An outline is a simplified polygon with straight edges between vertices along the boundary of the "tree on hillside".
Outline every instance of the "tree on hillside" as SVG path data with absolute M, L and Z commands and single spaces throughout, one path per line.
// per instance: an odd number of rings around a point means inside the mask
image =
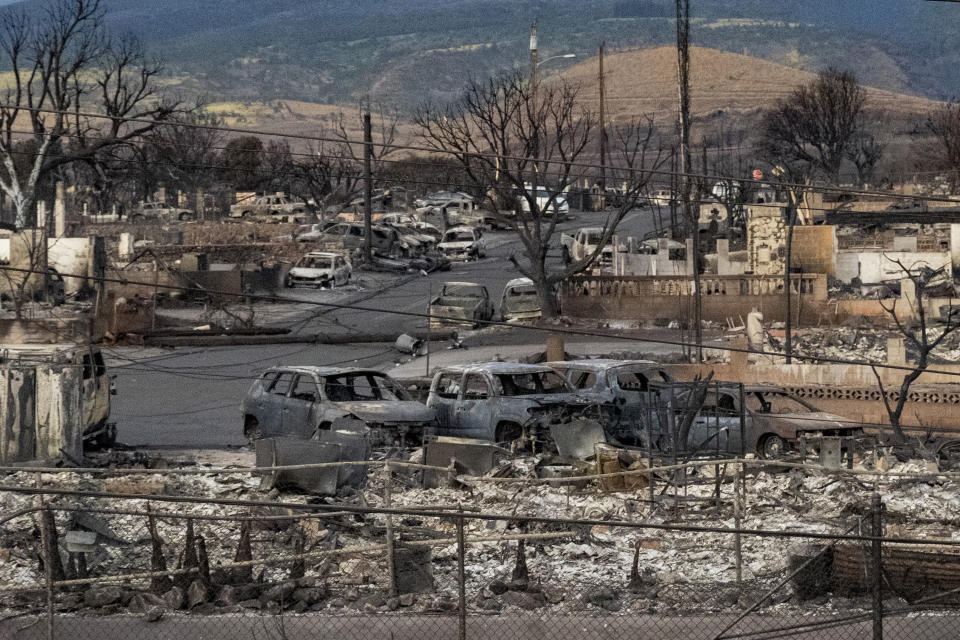
M 847 161 L 864 170 L 874 167 L 882 153 L 882 147 L 868 128 L 864 114 L 866 93 L 853 74 L 830 68 L 819 73 L 818 77 L 806 85 L 801 86 L 764 116 L 761 126 L 760 153 L 773 165 L 789 166 L 793 172 L 802 172 L 835 184 L 839 182 L 842 169 Z
M 952 101 L 935 108 L 929 115 L 927 121 L 927 127 L 934 135 L 936 139 L 940 166 L 950 172 L 950 182 L 952 192 L 956 193 L 960 185 L 960 102 Z
M 652 124 L 636 128 L 624 147 L 633 161 L 632 171 L 620 166 L 608 167 L 608 181 L 629 181 L 620 208 L 607 216 L 600 241 L 590 255 L 557 268 L 548 263 L 548 253 L 556 247 L 554 235 L 560 216 L 556 214 L 560 197 L 581 178 L 596 174 L 592 167 L 584 167 L 596 125 L 593 115 L 582 107 L 575 87 L 561 81 L 533 87 L 521 73 L 513 72 L 481 81 L 469 81 L 461 100 L 446 106 L 425 105 L 418 109 L 415 120 L 427 145 L 440 152 L 448 152 L 459 161 L 470 185 L 476 193 L 484 194 L 494 210 L 517 202 L 512 215 L 500 216 L 520 240 L 522 256 L 512 255 L 511 260 L 520 272 L 533 280 L 540 299 L 543 317 L 549 318 L 557 314 L 553 285 L 591 265 L 611 239 L 619 223 L 636 202 L 650 178 L 650 172 L 661 164 L 665 154 L 650 147 Z
M 226 179 L 239 191 L 256 190 L 261 179 L 261 167 L 264 156 L 264 144 L 258 137 L 250 135 L 235 138 L 230 140 L 223 149 L 221 164 L 224 169 Z
M 88 161 L 110 148 L 137 140 L 156 126 L 153 122 L 166 120 L 183 110 L 179 102 L 166 100 L 157 95 L 155 82 L 162 65 L 148 57 L 139 42 L 132 38 L 111 38 L 104 29 L 102 8 L 98 0 L 49 0 L 42 3 L 5 9 L 0 17 L 0 49 L 11 76 L 0 103 L 0 189 L 8 196 L 16 211 L 15 226 L 20 229 L 28 225 L 38 183 L 54 169 L 80 160 Z M 28 172 L 18 170 L 14 158 L 25 128 L 35 147 Z M 108 119 L 90 118 L 82 114 L 94 111 L 102 112 Z M 144 119 L 151 122 L 128 122 L 128 118 Z
M 363 192 L 363 144 L 358 142 L 363 137 L 363 107 L 357 110 L 357 120 L 351 120 L 341 111 L 337 116 L 334 126 L 321 132 L 320 137 L 328 139 L 316 143 L 309 147 L 308 153 L 297 161 L 294 170 L 296 174 L 295 183 L 304 195 L 313 199 L 323 217 L 328 206 L 334 204 L 347 205 Z M 372 140 L 372 173 L 376 181 L 388 175 L 386 158 L 397 152 L 395 145 L 399 120 L 399 113 L 380 104 L 371 108 Z
M 176 188 L 192 194 L 198 189 L 210 187 L 217 181 L 219 159 L 218 149 L 224 140 L 224 134 L 215 128 L 223 125 L 223 120 L 215 115 L 199 111 L 172 118 L 169 123 L 158 127 L 146 136 L 143 152 L 148 155 L 157 178 L 169 187 Z

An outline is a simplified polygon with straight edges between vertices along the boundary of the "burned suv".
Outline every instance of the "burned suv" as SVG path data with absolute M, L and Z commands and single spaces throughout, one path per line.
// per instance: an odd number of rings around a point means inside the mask
M 346 418 L 359 419 L 370 428 L 371 445 L 392 444 L 418 444 L 426 431 L 435 427 L 435 412 L 412 399 L 403 388 L 385 374 L 374 370 L 312 366 L 278 366 L 268 370 L 254 382 L 243 401 L 242 410 L 244 434 L 250 441 L 277 436 L 318 439 L 320 432 L 331 430 L 337 421 Z
M 426 406 L 436 410 L 438 419 L 438 431 L 442 435 L 489 440 L 498 443 L 508 443 L 521 439 L 529 441 L 545 441 L 550 424 L 566 419 L 571 415 L 584 411 L 591 403 L 588 399 L 578 396 L 562 376 L 546 366 L 504 362 L 494 362 L 469 365 L 448 367 L 435 372 Z

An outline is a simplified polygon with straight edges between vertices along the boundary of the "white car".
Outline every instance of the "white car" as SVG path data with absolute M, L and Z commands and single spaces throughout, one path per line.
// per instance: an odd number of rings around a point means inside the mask
M 447 230 L 437 248 L 450 260 L 461 259 L 481 258 L 486 256 L 486 248 L 481 229 L 465 226 L 459 226 Z
M 343 256 L 330 252 L 309 252 L 298 260 L 288 273 L 285 279 L 285 286 L 289 288 L 300 286 L 310 286 L 318 288 L 331 288 L 349 283 L 352 273 L 352 269 Z
M 545 187 L 541 186 L 536 189 L 536 203 L 541 216 L 546 217 L 555 216 L 566 217 L 569 213 L 569 204 L 562 193 L 552 193 Z M 527 214 L 530 214 L 530 204 L 527 197 L 518 194 L 517 199 L 521 211 Z M 530 193 L 531 187 L 527 184 L 527 192 Z

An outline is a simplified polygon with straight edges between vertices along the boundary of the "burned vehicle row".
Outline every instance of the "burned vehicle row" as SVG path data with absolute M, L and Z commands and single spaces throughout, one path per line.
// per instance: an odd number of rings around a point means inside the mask
M 419 444 L 425 432 L 435 427 L 435 414 L 433 410 L 412 399 L 406 391 L 387 375 L 374 370 L 311 366 L 291 366 L 270 368 L 253 383 L 242 402 L 243 431 L 248 440 L 281 436 L 323 441 L 322 434 L 338 428 L 339 420 L 357 420 L 363 423 L 372 446 L 397 444 L 401 446 Z
M 561 374 L 578 393 L 606 406 L 604 430 L 608 444 L 640 447 L 651 452 L 690 455 L 736 456 L 754 454 L 761 458 L 775 459 L 806 449 L 819 450 L 824 438 L 839 438 L 838 445 L 846 452 L 859 441 L 867 440 L 862 428 L 849 419 L 825 412 L 777 387 L 713 381 L 709 383 L 675 382 L 663 367 L 652 361 L 587 360 L 547 363 Z

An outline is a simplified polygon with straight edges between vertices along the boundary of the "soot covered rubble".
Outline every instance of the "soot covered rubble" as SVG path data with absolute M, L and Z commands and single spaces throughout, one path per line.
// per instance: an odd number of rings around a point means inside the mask
M 652 525 L 734 527 L 732 468 L 723 473 L 719 508 L 710 466 L 701 476 L 691 474 L 685 487 L 673 489 L 658 481 L 654 505 L 644 482 L 633 491 L 605 492 L 596 482 L 553 485 L 533 481 L 538 458 L 526 457 L 500 464 L 493 477 L 460 480 L 457 488 L 421 489 L 415 474 L 394 473 L 391 506 L 402 509 L 463 507 L 466 518 L 466 591 L 471 611 L 502 611 L 536 609 L 563 612 L 680 614 L 741 609 L 784 576 L 793 548 L 818 541 L 743 535 L 742 588 L 735 584 L 734 536 L 727 533 L 512 522 L 517 516 L 641 522 Z M 396 562 L 400 594 L 391 598 L 383 546 L 372 552 L 281 561 L 293 554 L 385 544 L 386 516 L 379 514 L 334 513 L 324 517 L 291 517 L 299 512 L 280 507 L 250 509 L 206 502 L 167 503 L 149 500 L 167 569 L 189 565 L 187 518 L 194 517 L 191 528 L 210 570 L 163 582 L 146 578 L 58 588 L 58 608 L 98 614 L 135 612 L 153 619 L 175 609 L 207 614 L 237 611 L 341 612 L 397 610 L 431 612 L 455 609 L 458 588 L 455 520 L 411 514 L 392 517 L 399 547 Z M 824 475 L 815 471 L 748 471 L 741 528 L 843 534 L 868 514 L 873 483 L 855 476 Z M 5 485 L 40 486 L 119 493 L 142 493 L 305 504 L 317 499 L 292 492 L 260 491 L 260 480 L 247 474 L 90 476 L 76 473 L 38 474 L 20 472 L 6 476 Z M 90 577 L 150 572 L 155 552 L 146 515 L 149 501 L 60 496 L 49 500 L 51 505 L 91 510 L 83 522 L 98 531 L 96 551 L 84 556 Z M 960 513 L 957 481 L 940 475 L 906 479 L 891 475 L 876 483 L 886 505 L 887 530 L 932 539 L 959 539 L 953 525 Z M 15 592 L 44 585 L 37 518 L 27 514 L 0 525 L 0 603 L 11 612 L 43 602 L 43 591 Z M 807 602 L 790 588 L 782 590 L 762 608 L 798 612 L 848 610 L 866 602 L 826 592 Z M 328 510 L 340 505 L 384 506 L 383 470 L 371 470 L 366 487 L 340 499 L 322 499 Z M 54 511 L 62 561 L 70 578 L 79 575 L 63 544 L 68 531 L 79 528 L 76 511 Z M 9 514 L 36 504 L 33 495 L 0 492 L 0 512 Z M 244 527 L 239 520 L 206 520 L 201 517 L 237 515 L 272 516 Z M 247 559 L 266 561 L 249 569 L 221 569 L 224 564 Z M 922 463 L 893 466 L 892 471 L 927 471 Z M 472 512 L 503 515 L 503 520 L 470 519 Z M 523 542 L 499 539 L 520 534 L 544 534 Z M 405 547 L 405 542 L 441 540 L 431 546 Z M 97 509 L 130 512 L 96 514 Z M 241 540 L 249 535 L 247 556 Z

